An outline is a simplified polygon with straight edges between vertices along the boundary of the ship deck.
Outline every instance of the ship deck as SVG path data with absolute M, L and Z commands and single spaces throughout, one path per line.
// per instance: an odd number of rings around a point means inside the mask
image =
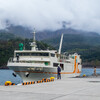
M 0 86 L 0 100 L 100 100 L 100 78 L 99 76 L 97 77 L 80 78 L 69 78 L 61 80 L 55 80 L 54 82 L 42 83 L 35 84 L 31 85 L 27 85 L 21 86 L 23 85 L 9 86 Z

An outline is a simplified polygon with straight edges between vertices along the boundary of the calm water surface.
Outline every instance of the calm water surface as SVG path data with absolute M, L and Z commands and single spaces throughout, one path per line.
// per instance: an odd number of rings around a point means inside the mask
M 22 80 L 18 75 L 15 77 L 12 75 L 13 71 L 11 70 L 0 70 L 0 85 L 5 85 L 3 84 L 7 81 L 11 81 L 13 83 L 17 84 L 22 82 Z
M 17 77 L 15 77 L 12 75 L 13 71 L 11 70 L 0 70 L 0 85 L 3 85 L 6 81 L 10 81 L 16 84 L 21 83 L 22 83 L 22 79 L 17 75 Z M 88 76 L 88 75 L 92 75 L 94 70 L 93 68 L 83 68 L 82 70 L 81 77 L 84 73 L 85 74 Z M 100 74 L 100 69 L 97 68 L 97 74 Z

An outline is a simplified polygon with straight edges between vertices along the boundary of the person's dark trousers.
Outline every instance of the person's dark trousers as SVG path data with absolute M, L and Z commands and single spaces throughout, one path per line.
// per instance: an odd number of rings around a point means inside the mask
M 57 79 L 61 79 L 61 74 L 58 74 L 57 77 Z

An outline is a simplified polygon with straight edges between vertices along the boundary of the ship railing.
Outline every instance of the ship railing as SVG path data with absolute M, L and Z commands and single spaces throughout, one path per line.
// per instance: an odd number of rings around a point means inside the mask
M 8 61 L 9 62 L 17 63 L 15 62 L 19 63 L 21 61 L 17 60 L 17 57 L 16 59 L 12 57 L 10 57 Z
M 25 63 L 30 64 L 38 65 L 45 66 L 46 65 L 47 66 L 51 65 L 49 63 L 48 65 L 45 63 L 36 63 L 33 61 L 34 62 L 26 61 L 19 61 L 15 60 L 12 56 L 11 58 L 9 58 L 8 62 L 11 63 L 18 63 L 22 64 L 20 63 L 25 64 Z

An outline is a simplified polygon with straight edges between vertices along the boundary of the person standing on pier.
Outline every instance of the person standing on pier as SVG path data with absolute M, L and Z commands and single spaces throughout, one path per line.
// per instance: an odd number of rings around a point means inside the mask
M 94 68 L 94 75 L 97 76 L 96 71 L 96 65 Z
M 57 79 L 61 79 L 61 69 L 59 65 L 58 64 L 57 73 Z

